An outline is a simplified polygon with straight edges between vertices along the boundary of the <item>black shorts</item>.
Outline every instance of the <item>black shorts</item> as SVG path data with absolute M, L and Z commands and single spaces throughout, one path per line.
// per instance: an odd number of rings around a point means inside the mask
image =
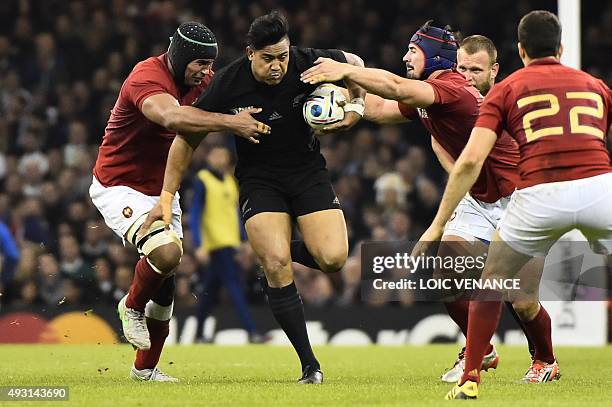
M 275 177 L 251 176 L 243 177 L 239 180 L 240 208 L 245 223 L 250 217 L 263 212 L 280 212 L 287 213 L 293 218 L 323 210 L 341 208 L 339 201 L 334 190 L 327 170 L 323 168 L 312 171 L 280 175 Z

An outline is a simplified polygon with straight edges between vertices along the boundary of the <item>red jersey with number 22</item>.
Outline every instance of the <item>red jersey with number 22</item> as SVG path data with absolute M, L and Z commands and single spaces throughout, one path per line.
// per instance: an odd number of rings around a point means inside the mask
M 118 98 L 111 112 L 93 172 L 98 181 L 105 187 L 116 186 L 128 186 L 146 195 L 157 196 L 161 194 L 165 168 L 170 146 L 176 133 L 148 120 L 141 111 L 143 102 L 149 97 L 157 94 L 168 93 L 177 99 L 181 105 L 191 105 L 202 92 L 211 80 L 211 76 L 206 76 L 200 85 L 191 89 L 182 96 L 166 64 L 166 53 L 156 57 L 151 57 L 137 64 L 122 85 Z
M 451 70 L 435 71 L 425 82 L 432 86 L 435 94 L 435 102 L 427 108 L 415 108 L 399 103 L 400 110 L 404 116 L 410 119 L 420 118 L 421 122 L 435 139 L 449 154 L 456 161 L 467 143 L 477 118 L 483 98 L 476 88 L 470 85 L 460 73 Z M 516 189 L 516 184 L 519 180 L 517 166 L 519 157 L 517 143 L 510 137 L 506 135 L 499 138 L 489 156 L 486 160 L 476 182 L 469 192 L 473 197 L 484 202 L 491 203 L 508 196 Z
M 519 189 L 539 184 L 580 179 L 612 172 L 609 154 L 605 145 L 605 140 L 612 117 L 612 95 L 609 88 L 601 81 L 582 71 L 564 66 L 552 57 L 531 62 L 526 68 L 518 70 L 492 89 L 485 99 L 476 126 L 490 129 L 498 134 L 505 130 L 518 142 L 520 150 L 519 168 L 521 177 Z

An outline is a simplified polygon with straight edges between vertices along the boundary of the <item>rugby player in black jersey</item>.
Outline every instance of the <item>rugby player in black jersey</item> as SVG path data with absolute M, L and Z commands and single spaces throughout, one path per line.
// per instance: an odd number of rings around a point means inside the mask
M 239 182 L 241 210 L 249 240 L 263 267 L 266 279 L 264 287 L 272 313 L 296 350 L 302 366 L 302 376 L 297 383 L 322 383 L 323 377 L 319 363 L 312 351 L 307 332 L 302 302 L 293 280 L 292 260 L 306 265 L 310 264 L 327 273 L 339 271 L 345 263 L 348 253 L 348 242 L 345 220 L 330 180 L 317 138 L 302 116 L 302 106 L 306 98 L 316 87 L 300 81 L 300 73 L 311 67 L 320 56 L 363 67 L 363 61 L 356 55 L 335 49 L 323 50 L 290 46 L 287 20 L 278 11 L 254 19 L 248 32 L 246 55 L 216 72 L 213 80 L 195 104 L 198 108 L 212 112 L 236 114 L 244 109 L 257 108 L 252 116 L 272 128 L 271 134 L 249 139 L 235 138 L 238 158 L 235 174 Z M 174 140 L 168 159 L 160 205 L 150 213 L 149 222 L 159 218 L 170 219 L 170 208 L 163 196 L 174 195 L 187 168 L 193 151 L 204 136 L 193 142 L 194 138 L 184 138 L 179 135 Z M 363 117 L 365 91 L 346 80 L 349 97 L 344 120 L 328 127 L 323 132 L 347 130 Z M 294 219 L 304 240 L 291 242 Z

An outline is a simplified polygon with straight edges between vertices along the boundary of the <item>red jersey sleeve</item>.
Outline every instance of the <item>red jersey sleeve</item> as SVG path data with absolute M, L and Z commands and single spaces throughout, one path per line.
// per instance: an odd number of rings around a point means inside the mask
M 398 102 L 398 107 L 402 115 L 406 118 L 410 120 L 415 120 L 419 117 L 418 115 L 418 111 L 413 107 L 408 105 L 401 102 Z
M 455 81 L 433 78 L 424 81 L 433 87 L 435 97 L 434 104 L 446 105 L 460 100 L 464 97 L 465 91 L 465 84 L 460 84 Z
M 156 94 L 160 94 L 165 93 L 172 94 L 172 88 L 166 77 L 162 73 L 152 69 L 147 69 L 133 72 L 130 76 L 125 85 L 125 89 L 126 95 L 131 102 L 140 110 L 145 99 Z
M 481 127 L 489 129 L 495 132 L 499 136 L 504 128 L 505 120 L 505 95 L 506 93 L 504 84 L 498 84 L 492 88 L 485 98 L 480 110 L 479 114 L 474 127 Z

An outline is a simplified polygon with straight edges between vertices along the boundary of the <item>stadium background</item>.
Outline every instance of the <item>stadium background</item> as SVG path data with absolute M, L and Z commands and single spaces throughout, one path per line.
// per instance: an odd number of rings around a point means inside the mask
M 556 11 L 556 1 L 481 2 L 473 0 L 450 3 L 420 0 L 404 1 L 222 1 L 29 1 L 5 0 L 0 5 L 0 214 L 2 269 L 0 323 L 0 342 L 113 342 L 119 340 L 118 322 L 113 313 L 114 305 L 128 290 L 137 256 L 133 248 L 124 248 L 118 238 L 107 228 L 88 198 L 91 170 L 110 110 L 123 80 L 137 61 L 164 52 L 169 36 L 182 20 L 201 20 L 213 29 L 221 47 L 216 69 L 242 54 L 250 20 L 274 8 L 282 8 L 290 20 L 292 44 L 323 48 L 340 48 L 360 55 L 368 66 L 379 67 L 403 75 L 402 57 L 411 34 L 426 20 L 433 17 L 439 25 L 450 24 L 465 35 L 477 33 L 489 36 L 498 45 L 501 79 L 521 65 L 515 50 L 518 17 L 530 10 L 540 8 Z M 363 303 L 359 296 L 359 243 L 364 240 L 416 239 L 435 213 L 446 177 L 432 154 L 429 139 L 418 124 L 378 127 L 362 123 L 349 133 L 321 138 L 323 150 L 348 222 L 351 256 L 342 273 L 331 276 L 296 266 L 296 279 L 306 307 L 313 343 L 416 343 L 434 341 L 454 341 L 458 333 L 437 304 L 414 304 L 409 297 L 397 302 Z M 582 9 L 583 69 L 611 83 L 612 27 L 612 3 L 585 1 Z M 186 223 L 185 254 L 177 274 L 176 315 L 170 341 L 189 343 L 194 333 L 193 309 L 200 292 L 199 270 Z M 255 317 L 262 330 L 275 329 L 254 275 L 256 263 L 246 244 L 238 254 Z M 224 298 L 206 328 L 218 343 L 244 343 L 229 301 Z M 222 134 L 213 134 L 198 150 L 191 165 L 190 176 L 204 165 L 209 144 L 234 141 Z M 501 338 L 510 343 L 518 334 L 506 318 L 500 329 Z M 188 213 L 191 194 L 189 177 L 181 189 L 185 221 Z M 276 330 L 273 341 L 282 342 L 282 335 Z

